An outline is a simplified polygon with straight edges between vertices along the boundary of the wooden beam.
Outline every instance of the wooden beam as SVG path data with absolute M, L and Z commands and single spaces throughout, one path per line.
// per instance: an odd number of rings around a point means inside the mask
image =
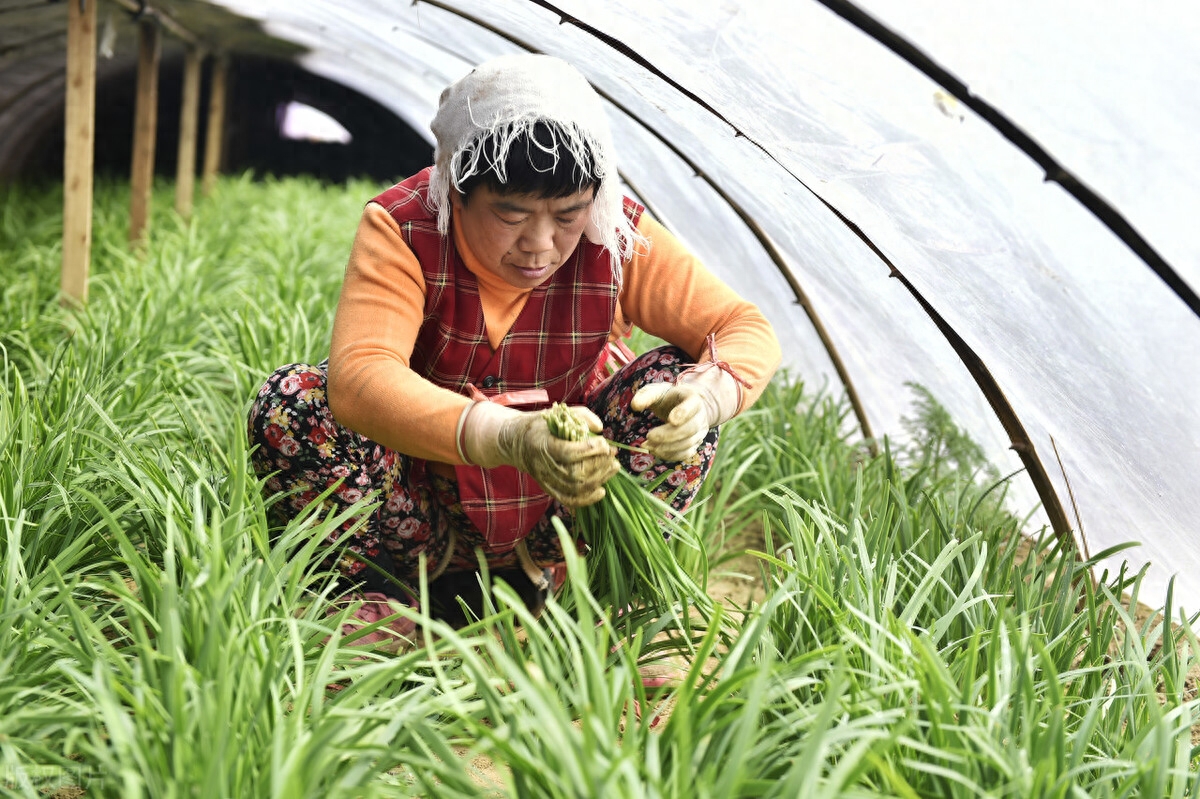
M 81 304 L 86 302 L 92 231 L 92 219 L 95 116 L 97 0 L 84 3 L 77 0 L 68 0 L 67 71 L 65 113 L 63 247 L 61 290 L 63 304 Z
M 213 65 L 209 102 L 208 121 L 206 133 L 202 191 L 205 196 L 209 196 L 213 189 L 221 166 L 228 77 L 228 55 L 219 55 Z
M 187 220 L 192 214 L 196 168 L 197 136 L 200 87 L 200 75 L 204 54 L 199 47 L 189 47 L 185 56 L 184 67 L 177 164 L 175 206 L 178 213 Z
M 158 79 L 161 45 L 159 29 L 154 23 L 144 21 L 139 24 L 139 48 L 133 148 L 131 172 L 130 241 L 135 244 L 142 241 L 149 222 L 154 173 L 154 165 L 157 129 Z

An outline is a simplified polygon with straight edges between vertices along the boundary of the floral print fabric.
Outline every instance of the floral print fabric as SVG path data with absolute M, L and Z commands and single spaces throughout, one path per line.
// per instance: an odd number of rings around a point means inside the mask
M 365 499 L 375 502 L 359 505 L 370 518 L 353 517 L 344 522 L 336 535 L 346 544 L 335 567 L 342 575 L 368 589 L 394 594 L 396 590 L 376 570 L 415 585 L 422 553 L 430 570 L 448 558 L 447 571 L 476 571 L 481 551 L 491 569 L 518 567 L 516 552 L 488 553 L 483 536 L 463 513 L 454 481 L 414 466 L 411 459 L 337 424 L 326 403 L 326 363 L 316 365 L 292 364 L 277 369 L 262 386 L 247 418 L 253 466 L 269 495 L 282 495 L 271 505 L 274 523 L 282 525 L 302 512 L 327 489 L 333 490 L 321 500 L 323 511 L 343 512 Z M 646 384 L 671 381 L 692 364 L 681 349 L 665 345 L 639 356 L 589 393 L 586 404 L 604 421 L 604 437 L 633 447 L 642 444 L 649 429 L 661 423 L 651 412 L 634 412 L 628 407 L 633 394 Z M 624 469 L 649 483 L 667 474 L 655 491 L 681 512 L 689 505 L 707 474 L 716 450 L 720 431 L 712 429 L 694 456 L 680 462 L 662 462 L 647 454 L 618 450 L 618 460 Z M 573 513 L 555 502 L 526 538 L 527 549 L 537 566 L 549 567 L 564 559 L 550 518 L 558 515 L 569 531 L 573 529 Z M 454 552 L 446 551 L 454 539 Z

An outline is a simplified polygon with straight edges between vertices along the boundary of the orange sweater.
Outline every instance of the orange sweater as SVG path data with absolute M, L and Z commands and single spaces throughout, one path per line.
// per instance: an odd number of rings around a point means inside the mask
M 403 454 L 450 464 L 462 464 L 455 443 L 458 420 L 471 399 L 430 383 L 409 368 L 409 361 L 423 316 L 425 287 L 419 262 L 403 240 L 398 225 L 381 205 L 367 204 L 350 255 L 334 323 L 328 370 L 328 403 L 339 423 Z M 653 245 L 624 264 L 624 280 L 612 336 L 627 335 L 632 325 L 679 347 L 701 361 L 709 358 L 703 345 L 709 333 L 715 334 L 719 357 L 751 384 L 741 399 L 743 410 L 758 398 L 780 363 L 781 352 L 772 328 L 761 312 L 715 277 L 663 227 L 643 214 L 638 227 Z M 453 227 L 456 244 L 465 265 L 478 278 L 488 338 L 496 348 L 521 310 L 530 290 L 514 288 L 482 267 Z

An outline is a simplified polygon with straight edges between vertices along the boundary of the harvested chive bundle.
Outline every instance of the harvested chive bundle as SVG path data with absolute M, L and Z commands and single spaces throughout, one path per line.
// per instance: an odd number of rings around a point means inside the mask
M 573 413 L 567 405 L 556 402 L 543 413 L 551 433 L 559 439 L 574 441 L 580 441 L 586 439 L 591 433 L 583 419 Z
M 599 502 L 576 510 L 576 530 L 589 545 L 590 551 L 586 559 L 590 590 L 599 602 L 621 609 L 641 601 L 665 608 L 680 604 L 707 609 L 712 603 L 704 590 L 677 561 L 668 538 L 704 551 L 698 539 L 674 507 L 650 492 L 654 485 L 642 482 L 622 469 L 605 484 L 606 496 Z M 556 403 L 544 413 L 551 434 L 566 440 L 582 440 L 592 434 L 584 422 L 565 405 Z

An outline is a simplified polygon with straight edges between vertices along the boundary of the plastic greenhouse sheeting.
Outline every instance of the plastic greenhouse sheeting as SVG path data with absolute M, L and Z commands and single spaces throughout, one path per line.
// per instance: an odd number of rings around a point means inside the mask
M 913 400 L 909 380 L 928 388 L 1006 473 L 1021 468 L 1003 428 L 954 350 L 886 264 L 828 206 L 852 221 L 982 359 L 1020 418 L 1068 513 L 1093 552 L 1134 539 L 1142 545 L 1121 555 L 1137 567 L 1150 563 L 1143 599 L 1161 605 L 1173 575 L 1178 601 L 1190 610 L 1200 609 L 1200 417 L 1200 319 L 1121 240 L 996 130 L 883 45 L 813 0 L 470 1 L 401 3 L 222 0 L 220 5 L 261 20 L 269 33 L 309 47 L 303 66 L 359 90 L 426 132 L 441 89 L 483 59 L 527 47 L 571 60 L 608 99 L 627 185 L 716 271 L 764 309 L 778 329 L 792 373 L 840 392 L 830 359 L 780 271 L 720 192 L 744 209 L 774 246 L 831 334 L 876 434 L 897 434 Z M 1200 249 L 1190 224 L 1200 212 L 1200 57 L 1200 13 L 1188 2 L 1136 4 L 1074 0 L 957 5 L 918 0 L 868 0 L 858 5 L 913 43 L 1012 120 L 1128 219 L 1191 287 L 1200 291 Z M 1018 475 L 1011 488 L 1014 510 L 1031 510 L 1038 498 L 1027 478 Z M 615 47 L 585 25 L 623 45 Z

